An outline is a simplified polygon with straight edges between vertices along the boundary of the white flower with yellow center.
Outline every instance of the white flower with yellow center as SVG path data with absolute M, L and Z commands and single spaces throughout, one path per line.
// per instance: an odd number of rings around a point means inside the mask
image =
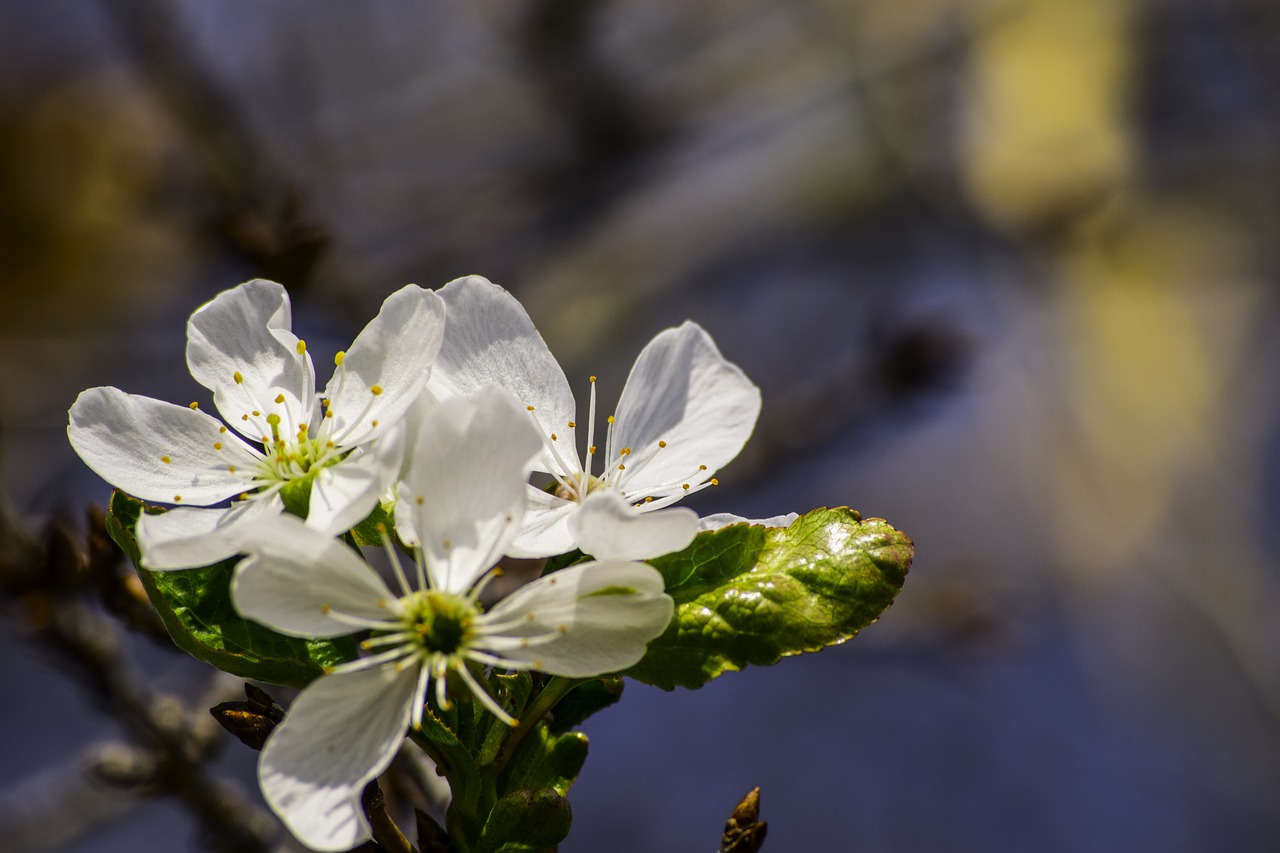
M 410 726 L 420 727 L 430 693 L 440 707 L 448 707 L 447 674 L 455 673 L 476 700 L 510 726 L 518 723 L 487 691 L 470 668 L 533 669 L 567 677 L 589 677 L 624 669 L 641 660 L 649 641 L 664 631 L 675 607 L 658 572 L 644 563 L 586 562 L 536 580 L 485 611 L 477 599 L 518 528 L 525 510 L 524 485 L 541 442 L 523 414 L 503 392 L 490 388 L 475 397 L 448 400 L 426 416 L 416 439 L 408 477 L 398 491 L 397 530 L 415 530 L 413 572 L 406 572 L 389 544 L 396 589 L 389 587 L 356 552 L 284 515 L 258 524 L 250 557 L 238 567 L 231 590 L 236 607 L 244 616 L 295 637 L 332 637 L 369 629 L 373 635 L 362 644 L 369 656 L 338 666 L 302 691 L 260 754 L 259 779 L 267 801 L 300 840 L 317 850 L 346 850 L 370 837 L 359 799 L 366 784 L 390 764 Z
M 602 444 L 597 444 L 595 377 L 591 377 L 585 445 L 579 453 L 577 405 L 566 377 L 521 305 L 508 292 L 478 275 L 453 281 L 439 291 L 450 317 L 427 391 L 437 400 L 467 394 L 492 383 L 504 388 L 528 413 L 542 437 L 543 449 L 535 468 L 555 478 L 551 491 L 529 487 L 529 507 L 524 527 L 512 546 L 514 555 L 536 557 L 565 553 L 575 547 L 600 558 L 643 559 L 685 548 L 698 530 L 698 515 L 687 509 L 654 512 L 716 482 L 715 473 L 738 454 L 754 427 L 761 406 L 760 391 L 737 366 L 725 360 L 706 331 L 692 322 L 659 333 L 640 353 L 621 394 L 615 414 L 606 419 Z
M 185 407 L 103 386 L 82 392 L 69 412 L 68 439 L 82 459 L 106 481 L 141 499 L 179 505 L 164 515 L 142 515 L 137 532 L 145 564 L 158 569 L 205 565 L 238 553 L 243 527 L 260 515 L 279 515 L 286 507 L 322 533 L 337 534 L 364 519 L 398 474 L 403 452 L 403 432 L 398 423 L 423 388 L 444 329 L 444 305 L 435 293 L 410 284 L 390 296 L 347 351 L 336 356 L 334 373 L 322 394 L 317 394 L 314 368 L 305 343 L 292 333 L 290 303 L 284 287 L 271 281 L 254 280 L 222 293 L 193 313 L 188 324 L 187 362 L 193 378 L 211 391 L 223 422 L 201 411 L 195 403 Z M 228 508 L 194 509 L 216 504 L 237 497 Z

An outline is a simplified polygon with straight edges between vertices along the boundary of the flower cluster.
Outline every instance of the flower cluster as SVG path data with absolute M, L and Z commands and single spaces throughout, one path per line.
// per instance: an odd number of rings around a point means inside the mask
M 75 451 L 104 479 L 141 499 L 173 505 L 167 512 L 142 515 L 135 530 L 144 565 L 153 571 L 200 567 L 239 555 L 229 595 L 241 616 L 286 635 L 307 638 L 357 637 L 364 655 L 332 668 L 302 691 L 262 750 L 260 780 L 266 799 L 300 840 L 318 850 L 346 850 L 371 836 L 359 799 L 366 784 L 389 765 L 408 733 L 422 727 L 429 708 L 448 709 L 456 698 L 470 698 L 512 728 L 521 722 L 486 685 L 484 670 L 529 670 L 576 679 L 618 672 L 636 664 L 673 616 L 661 573 L 641 561 L 686 548 L 699 530 L 741 519 L 670 507 L 686 495 L 716 484 L 715 473 L 741 450 L 761 408 L 758 390 L 693 322 L 661 332 L 639 355 L 613 413 L 598 423 L 594 376 L 580 441 L 578 405 L 566 378 L 522 307 L 507 291 L 479 277 L 467 277 L 434 292 L 411 285 L 393 294 L 345 352 L 336 353 L 332 379 L 318 392 L 311 352 L 292 331 L 288 295 L 280 285 L 257 279 L 221 294 L 191 315 L 186 356 L 192 375 L 211 392 L 221 420 L 199 410 L 100 387 L 83 392 L 70 410 L 68 434 Z M 482 595 L 504 557 L 548 558 L 578 550 L 584 560 L 547 574 L 491 605 Z M 346 534 L 360 524 L 365 541 L 376 517 L 388 567 L 379 575 Z

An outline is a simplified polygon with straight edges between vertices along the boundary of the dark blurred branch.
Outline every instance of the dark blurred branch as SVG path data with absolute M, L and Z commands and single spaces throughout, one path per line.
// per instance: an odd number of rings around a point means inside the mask
M 198 58 L 198 53 L 175 12 L 175 4 L 150 0 L 110 0 L 100 5 L 144 82 L 192 143 L 212 190 L 206 196 L 216 200 L 206 225 L 216 237 L 244 256 L 262 274 L 296 289 L 306 284 L 330 242 L 326 227 L 306 211 L 300 190 L 251 132 L 246 120 Z
M 209 849 L 217 851 L 267 851 L 276 823 L 265 813 L 244 802 L 239 792 L 214 777 L 205 767 L 219 746 L 218 728 L 202 711 L 193 710 L 175 697 L 155 692 L 129 660 L 118 625 L 96 605 L 103 589 L 119 590 L 118 581 L 96 577 L 112 568 L 99 540 L 82 548 L 71 525 L 57 520 L 51 521 L 40 539 L 28 535 L 5 508 L 0 507 L 0 592 L 29 628 L 31 641 L 50 653 L 100 710 L 117 721 L 132 741 L 90 761 L 96 779 L 141 797 L 168 795 L 177 798 L 197 820 Z M 86 831 L 96 820 L 83 821 L 75 810 L 58 818 L 69 823 L 83 823 Z M 132 605 L 120 605 L 126 613 Z
M 564 126 L 572 147 L 568 159 L 537 179 L 536 193 L 545 199 L 553 220 L 571 224 L 585 221 L 623 195 L 634 164 L 663 141 L 667 130 L 652 104 L 643 104 L 622 78 L 593 48 L 597 19 L 610 5 L 599 0 L 538 0 L 530 5 L 521 27 L 516 31 L 516 51 L 547 104 Z

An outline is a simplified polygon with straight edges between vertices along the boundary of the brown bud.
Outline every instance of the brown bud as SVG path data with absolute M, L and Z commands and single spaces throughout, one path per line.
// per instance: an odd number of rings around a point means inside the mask
M 759 787 L 748 793 L 737 806 L 726 823 L 719 853 L 758 853 L 762 846 L 767 832 L 767 823 L 759 821 Z

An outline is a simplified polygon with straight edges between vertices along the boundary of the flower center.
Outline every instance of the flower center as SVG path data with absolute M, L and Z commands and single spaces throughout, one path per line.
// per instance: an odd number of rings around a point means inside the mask
M 608 415 L 603 455 L 594 441 L 594 428 L 596 417 L 596 375 L 589 378 L 590 386 L 587 444 L 585 455 L 580 458 L 575 446 L 577 422 L 568 420 L 563 436 L 557 431 L 546 432 L 533 416 L 545 447 L 554 463 L 551 473 L 556 482 L 547 488 L 555 496 L 567 501 L 582 502 L 591 493 L 604 490 L 615 491 L 639 509 L 657 509 L 671 504 L 688 494 L 719 483 L 704 464 L 676 479 L 644 482 L 635 475 L 669 447 L 667 440 L 659 440 L 637 450 L 633 456 L 633 447 L 614 448 L 615 415 Z M 592 473 L 593 459 L 602 454 L 604 463 L 599 477 Z M 535 406 L 526 406 L 532 416 L 536 411 Z
M 414 645 L 418 646 L 423 657 L 429 657 L 437 654 L 451 656 L 466 648 L 472 640 L 473 622 L 479 612 L 475 606 L 464 597 L 438 591 L 418 591 L 403 599 L 403 609 L 401 619 Z

